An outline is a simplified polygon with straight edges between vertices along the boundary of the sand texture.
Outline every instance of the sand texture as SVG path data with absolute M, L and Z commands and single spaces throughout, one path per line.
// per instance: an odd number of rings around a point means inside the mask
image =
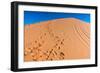
M 60 60 L 65 60 L 82 59 L 86 59 L 90 58 L 90 24 L 80 20 L 73 18 L 61 18 L 63 19 L 58 19 L 42 22 L 34 24 L 26 25 L 25 24 L 24 31 L 24 61 L 28 62 L 29 61 L 43 61 Z

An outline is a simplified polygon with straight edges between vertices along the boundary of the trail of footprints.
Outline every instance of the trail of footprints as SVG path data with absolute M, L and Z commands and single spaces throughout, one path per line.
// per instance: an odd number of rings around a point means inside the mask
M 24 56 L 31 55 L 33 61 L 41 61 L 54 60 L 61 60 L 65 58 L 65 53 L 62 51 L 60 50 L 64 49 L 62 47 L 64 44 L 64 39 L 59 37 L 60 36 L 55 35 L 51 29 L 50 30 L 49 26 L 47 26 L 47 33 L 46 33 L 42 33 L 44 34 L 38 38 L 41 39 L 41 42 L 40 42 L 36 40 L 33 42 L 38 45 L 36 46 L 34 46 L 34 43 L 32 48 L 28 48 L 28 50 L 24 52 Z M 55 46 L 51 46 L 53 47 L 46 50 L 41 50 L 40 48 L 44 45 L 45 41 L 44 42 L 43 37 L 46 37 L 46 36 L 48 32 L 49 36 L 54 39 L 53 41 L 57 42 L 53 45 Z

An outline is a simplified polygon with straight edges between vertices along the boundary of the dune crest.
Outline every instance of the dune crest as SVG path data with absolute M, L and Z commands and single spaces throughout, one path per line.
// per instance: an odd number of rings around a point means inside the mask
M 39 61 L 56 60 L 64 60 L 81 59 L 85 59 L 90 58 L 90 24 L 82 21 L 78 19 L 72 18 L 60 18 L 62 19 L 58 19 L 42 22 L 38 23 L 29 25 L 25 25 L 25 29 L 24 32 L 25 36 L 24 40 L 25 44 L 24 44 L 25 46 L 24 51 L 25 49 L 24 56 L 24 61 Z

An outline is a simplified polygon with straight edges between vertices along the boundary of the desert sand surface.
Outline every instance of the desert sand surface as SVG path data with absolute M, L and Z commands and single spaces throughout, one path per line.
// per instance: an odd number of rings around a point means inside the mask
M 29 61 L 44 61 L 61 60 L 68 60 L 85 59 L 89 59 L 90 57 L 90 24 L 75 18 L 63 18 L 59 19 L 51 20 L 47 21 L 34 24 L 26 25 L 24 27 L 24 61 L 28 62 Z

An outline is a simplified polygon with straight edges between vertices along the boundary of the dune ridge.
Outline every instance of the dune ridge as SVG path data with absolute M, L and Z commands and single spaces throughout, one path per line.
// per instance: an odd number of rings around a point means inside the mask
M 45 61 L 49 60 L 47 61 L 56 60 L 66 60 L 81 59 L 85 59 L 90 58 L 90 24 L 85 22 L 78 19 L 72 18 L 60 18 L 62 19 L 58 19 L 42 22 L 34 24 L 26 25 L 25 24 L 24 36 L 25 36 L 24 40 L 25 44 L 24 49 L 25 53 L 24 51 L 24 61 Z

